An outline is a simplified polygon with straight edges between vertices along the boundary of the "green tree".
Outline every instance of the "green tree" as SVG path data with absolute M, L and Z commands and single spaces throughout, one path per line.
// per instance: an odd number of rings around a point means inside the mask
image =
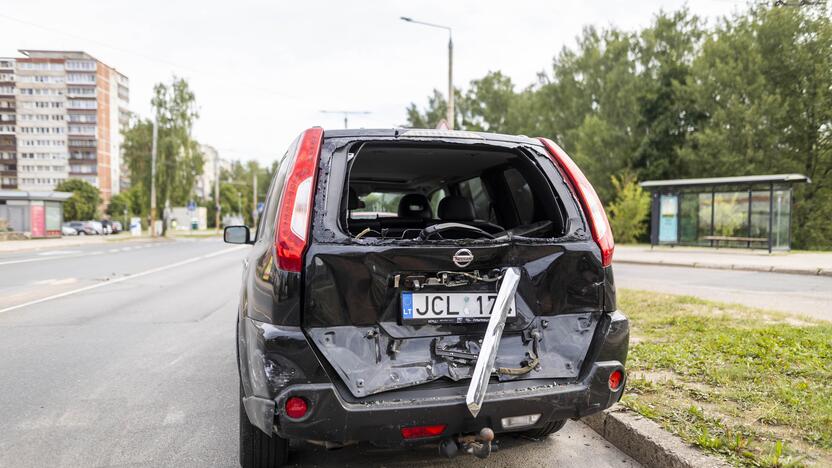
M 131 198 L 128 191 L 124 191 L 115 195 L 111 198 L 110 203 L 107 208 L 107 214 L 114 220 L 119 220 L 126 224 L 125 214 L 129 215 L 131 208 Z
M 810 177 L 813 183 L 796 187 L 792 226 L 793 246 L 800 248 L 832 248 L 832 168 L 832 29 L 829 16 L 824 8 L 778 8 L 754 7 L 747 13 L 726 18 L 706 41 L 694 67 L 695 79 L 692 88 L 698 105 L 708 117 L 692 136 L 683 156 L 690 161 L 691 176 L 742 175 L 775 173 L 801 173 Z
M 612 230 L 616 241 L 622 243 L 634 243 L 645 235 L 648 216 L 650 212 L 650 195 L 639 186 L 634 175 L 630 173 L 626 173 L 620 177 L 611 176 L 611 183 L 616 193 L 616 199 L 608 205 L 607 209 Z
M 76 179 L 68 179 L 58 184 L 54 190 L 64 192 L 71 192 L 72 196 L 63 204 L 64 215 L 64 219 L 69 220 L 91 220 L 97 218 L 98 207 L 101 201 L 99 189 L 84 180 Z
M 151 102 L 158 124 L 156 176 L 157 206 L 157 215 L 160 219 L 162 210 L 168 203 L 173 206 L 181 206 L 191 199 L 197 177 L 203 173 L 203 157 L 198 144 L 191 136 L 193 125 L 198 116 L 195 97 L 188 84 L 184 79 L 174 77 L 169 84 L 158 83 L 154 87 L 154 96 Z M 150 197 L 148 189 L 151 185 L 151 157 L 153 121 L 149 119 L 136 119 L 125 133 L 123 146 L 124 156 L 130 170 L 132 180 L 135 186 L 146 188 L 140 199 L 141 213 L 149 213 Z

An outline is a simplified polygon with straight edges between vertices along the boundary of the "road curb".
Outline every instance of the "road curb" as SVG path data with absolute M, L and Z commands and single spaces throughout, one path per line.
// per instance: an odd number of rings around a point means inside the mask
M 680 439 L 663 430 L 657 423 L 616 406 L 610 409 L 582 418 L 583 422 L 619 449 L 646 467 L 677 468 L 729 468 L 729 464 L 719 459 L 709 456 L 686 444 Z
M 688 262 L 641 260 L 625 259 L 615 259 L 615 263 L 643 265 L 658 266 L 670 266 L 711 269 L 745 271 L 768 272 L 787 274 L 805 275 L 814 276 L 832 276 L 832 270 L 825 270 L 821 268 L 786 268 L 771 266 L 762 266 L 743 264 L 719 264 L 700 262 Z

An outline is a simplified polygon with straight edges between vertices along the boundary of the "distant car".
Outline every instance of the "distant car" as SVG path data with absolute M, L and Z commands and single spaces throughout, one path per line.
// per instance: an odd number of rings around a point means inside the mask
M 103 234 L 107 235 L 113 233 L 112 222 L 108 220 L 103 220 L 99 223 L 101 223 L 103 231 Z
M 123 228 L 122 224 L 118 221 L 112 221 L 112 232 L 114 233 L 118 233 L 122 231 L 124 229 Z
M 105 231 L 103 226 L 101 222 L 95 221 L 85 221 L 84 224 L 94 230 L 94 234 L 101 235 L 105 234 Z
M 68 226 L 76 231 L 77 235 L 81 236 L 86 235 L 96 235 L 97 233 L 93 227 L 89 226 L 84 222 L 78 221 L 71 221 L 63 225 Z
M 61 232 L 62 236 L 75 236 L 79 234 L 78 230 L 68 225 L 64 224 L 61 229 Z

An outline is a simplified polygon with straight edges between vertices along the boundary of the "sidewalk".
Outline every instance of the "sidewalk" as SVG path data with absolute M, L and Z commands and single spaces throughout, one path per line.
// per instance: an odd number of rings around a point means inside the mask
M 45 249 L 101 244 L 120 242 L 147 241 L 151 240 L 150 235 L 132 236 L 128 233 L 121 233 L 121 234 L 102 236 L 67 236 L 59 238 L 19 240 L 0 242 L 0 253 L 4 253 L 34 251 Z
M 832 252 L 776 252 L 769 255 L 766 251 L 739 249 L 717 249 L 693 247 L 651 247 L 647 245 L 615 245 L 614 262 L 635 264 L 658 265 L 769 272 L 812 275 L 832 276 Z

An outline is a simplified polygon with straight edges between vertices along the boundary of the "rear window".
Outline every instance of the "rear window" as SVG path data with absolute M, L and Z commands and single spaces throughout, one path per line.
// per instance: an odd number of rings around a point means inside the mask
M 542 172 L 525 154 L 502 148 L 447 146 L 409 142 L 392 144 L 379 142 L 365 144 L 356 151 L 349 164 L 344 195 L 347 199 L 340 217 L 343 231 L 353 237 L 411 240 L 429 238 L 436 239 L 499 238 L 507 236 L 552 237 L 564 232 L 560 204 Z

